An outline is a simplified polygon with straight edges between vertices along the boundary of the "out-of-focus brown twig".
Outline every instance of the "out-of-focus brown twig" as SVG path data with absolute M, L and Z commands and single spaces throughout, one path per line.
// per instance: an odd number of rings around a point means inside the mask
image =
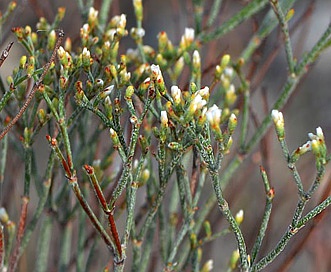
M 22 201 L 21 213 L 20 217 L 19 226 L 17 233 L 16 241 L 16 245 L 14 250 L 11 256 L 9 266 L 8 272 L 12 272 L 16 271 L 16 269 L 18 261 L 19 252 L 21 244 L 22 238 L 23 237 L 26 224 L 27 215 L 27 211 L 29 200 L 29 198 L 23 196 Z

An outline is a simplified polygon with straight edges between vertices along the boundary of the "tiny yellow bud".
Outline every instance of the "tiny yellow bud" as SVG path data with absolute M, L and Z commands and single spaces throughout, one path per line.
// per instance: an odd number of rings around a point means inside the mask
M 67 37 L 64 44 L 64 49 L 69 52 L 71 52 L 72 48 L 72 42 L 70 38 L 71 37 Z
M 224 54 L 226 55 L 223 55 L 221 62 L 221 67 L 224 69 L 229 63 L 231 59 L 230 55 L 228 54 Z
M 239 210 L 235 216 L 235 219 L 238 225 L 239 225 L 243 222 L 244 218 L 244 212 L 245 211 L 241 210 L 240 211 Z
M 204 272 L 209 272 L 213 270 L 213 260 L 208 260 L 203 266 L 201 270 L 199 271 Z
M 141 22 L 143 18 L 143 11 L 142 0 L 133 0 L 133 4 L 137 21 L 140 21 Z
M 19 67 L 20 69 L 24 69 L 25 66 L 27 61 L 27 57 L 28 56 L 24 55 L 20 58 L 20 62 Z
M 142 171 L 141 178 L 143 183 L 144 183 L 149 179 L 150 175 L 150 171 L 149 169 L 145 169 Z
M 0 210 L 0 219 L 1 223 L 5 224 L 9 221 L 9 217 L 7 212 L 5 208 L 1 207 Z
M 48 50 L 52 50 L 55 46 L 56 40 L 56 34 L 54 30 L 52 30 L 49 34 L 48 36 L 47 47 Z
M 285 21 L 287 21 L 291 20 L 295 13 L 295 11 L 293 8 L 289 10 L 285 17 Z
M 84 68 L 89 68 L 91 64 L 91 57 L 90 52 L 85 46 L 82 53 L 82 63 Z
M 285 135 L 284 128 L 284 121 L 283 114 L 277 110 L 272 110 L 271 115 L 276 129 L 277 135 L 279 139 L 280 140 L 284 139 Z
M 134 87 L 131 85 L 127 87 L 125 95 L 125 99 L 127 100 L 131 99 L 131 98 L 134 93 Z
M 236 268 L 238 261 L 240 257 L 239 251 L 238 249 L 234 251 L 233 252 L 230 259 L 230 263 L 229 265 L 232 270 L 234 270 Z
M 16 8 L 17 4 L 15 1 L 13 1 L 9 3 L 8 7 L 8 11 L 11 12 Z

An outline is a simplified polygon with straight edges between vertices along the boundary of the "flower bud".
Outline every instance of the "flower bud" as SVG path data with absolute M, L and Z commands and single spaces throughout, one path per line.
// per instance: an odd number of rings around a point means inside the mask
M 166 127 L 168 127 L 168 121 L 167 112 L 165 111 L 161 111 L 160 119 L 161 123 L 161 126 L 165 128 Z
M 98 11 L 96 10 L 92 7 L 90 7 L 88 17 L 88 23 L 92 30 L 98 23 Z
M 210 222 L 208 221 L 204 221 L 203 225 L 206 235 L 207 239 L 208 238 L 212 236 L 212 232 Z
M 20 69 L 24 69 L 27 61 L 27 57 L 28 56 L 24 55 L 20 58 L 20 62 L 19 67 Z
M 161 70 L 160 69 L 159 65 L 156 65 L 152 64 L 150 68 L 151 68 L 151 78 L 155 83 L 155 85 L 161 94 L 162 95 L 164 95 L 166 91 L 165 85 Z
M 172 150 L 180 150 L 182 149 L 182 145 L 180 143 L 176 142 L 171 142 L 168 144 L 168 148 Z
M 175 82 L 178 77 L 179 77 L 183 70 L 184 66 L 184 58 L 182 57 L 180 57 L 176 62 L 174 65 L 173 69 L 173 73 L 172 77 L 174 78 L 172 78 Z
M 127 87 L 125 95 L 125 99 L 127 100 L 131 100 L 131 98 L 134 93 L 134 87 L 131 85 Z
M 49 33 L 47 43 L 47 49 L 51 51 L 55 47 L 56 39 L 56 34 L 54 30 L 53 30 Z
M 241 210 L 240 211 L 239 210 L 235 216 L 235 219 L 238 225 L 239 225 L 243 222 L 244 216 L 244 212 L 245 211 Z
M 181 39 L 179 47 L 184 51 L 185 51 L 190 47 L 194 40 L 195 34 L 195 32 L 193 28 L 185 28 L 185 32 Z
M 237 118 L 235 114 L 233 112 L 230 116 L 228 126 L 229 134 L 232 135 L 237 125 Z
M 275 127 L 277 135 L 279 140 L 283 140 L 285 136 L 284 125 L 284 120 L 282 112 L 278 112 L 280 111 L 273 109 L 275 110 L 272 110 L 271 114 Z
M 39 109 L 38 114 L 37 113 L 38 119 L 40 124 L 44 124 L 45 123 L 47 119 L 46 114 L 44 110 L 45 109 Z
M 209 272 L 213 270 L 213 260 L 209 259 L 211 260 L 209 260 L 205 263 L 200 271 L 201 272 Z
M 89 68 L 91 64 L 91 57 L 90 52 L 85 46 L 82 53 L 82 63 L 84 68 Z
M 141 180 L 143 184 L 147 182 L 150 176 L 150 170 L 148 169 L 144 169 L 141 174 Z
M 171 95 L 174 101 L 174 103 L 175 105 L 179 105 L 181 102 L 181 91 L 178 86 L 172 86 L 171 89 Z
M 221 67 L 224 69 L 229 63 L 231 59 L 230 55 L 228 54 L 224 54 L 226 55 L 223 55 L 221 62 Z
M 168 43 L 169 40 L 168 39 L 167 33 L 165 31 L 161 31 L 157 36 L 158 42 L 158 50 L 161 54 L 162 53 L 166 50 Z
M 196 50 L 194 50 L 193 55 L 192 62 L 193 72 L 198 73 L 200 73 L 201 65 L 201 60 L 199 52 Z
M 118 148 L 119 144 L 120 144 L 118 136 L 115 130 L 111 128 L 110 129 L 110 136 L 113 142 L 114 148 Z
M 133 0 L 133 4 L 136 18 L 138 22 L 141 22 L 143 18 L 143 11 L 142 0 Z
M 238 261 L 240 257 L 238 248 L 237 250 L 233 251 L 232 255 L 231 256 L 229 266 L 232 270 L 236 269 Z
M 9 221 L 9 217 L 7 212 L 5 208 L 1 207 L 0 210 L 0 219 L 1 223 L 5 225 Z

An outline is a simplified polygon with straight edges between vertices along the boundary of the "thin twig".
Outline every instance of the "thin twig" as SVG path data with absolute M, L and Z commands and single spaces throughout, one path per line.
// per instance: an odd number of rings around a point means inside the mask
M 3 51 L 0 57 L 0 68 L 8 56 L 9 54 L 9 52 L 14 42 L 10 42 L 7 46 Z
M 0 142 L 3 138 L 10 130 L 21 117 L 29 105 L 33 98 L 40 85 L 41 85 L 43 80 L 56 56 L 56 53 L 61 44 L 64 37 L 64 31 L 60 29 L 59 31 L 58 29 L 58 39 L 52 54 L 49 60 L 43 67 L 43 72 L 40 77 L 35 83 L 24 104 L 21 108 L 17 114 L 0 134 Z M 1 63 L 0 61 L 0 65 L 1 67 Z
M 21 242 L 24 234 L 26 224 L 27 212 L 27 211 L 29 200 L 27 197 L 23 196 L 22 201 L 21 213 L 20 217 L 19 226 L 17 233 L 16 241 L 16 245 L 10 259 L 10 262 L 8 271 L 11 272 L 16 271 L 17 263 L 18 263 L 19 251 L 21 246 Z

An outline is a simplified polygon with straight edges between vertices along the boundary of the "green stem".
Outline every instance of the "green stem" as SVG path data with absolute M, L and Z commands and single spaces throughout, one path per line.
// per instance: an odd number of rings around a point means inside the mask
M 211 176 L 214 190 L 219 208 L 229 224 L 236 238 L 240 256 L 240 260 L 242 268 L 243 270 L 247 269 L 249 264 L 248 261 L 246 246 L 244 238 L 239 226 L 236 221 L 229 208 L 227 201 L 224 199 L 221 187 L 220 188 L 220 183 L 219 176 L 217 171 L 212 171 L 210 170 L 209 172 Z
M 107 23 L 108 17 L 108 16 L 112 2 L 112 0 L 103 0 L 101 5 L 99 17 L 99 23 L 102 30 L 104 30 Z
M 71 244 L 73 243 L 71 242 L 72 236 L 72 231 L 73 231 L 71 222 L 68 222 L 64 227 L 64 229 L 61 241 L 60 256 L 58 271 L 63 272 L 68 271 L 68 267 L 70 259 Z
M 208 17 L 207 27 L 211 27 L 213 24 L 215 20 L 220 13 L 220 9 L 223 1 L 221 0 L 214 0 L 214 1 L 211 7 L 210 12 L 209 19 Z
M 288 25 L 284 14 L 282 8 L 281 8 L 278 0 L 270 0 L 270 2 L 279 21 L 282 32 L 283 32 L 285 45 L 285 50 L 290 74 L 294 73 L 295 63 L 293 56 L 292 47 L 289 32 Z
M 246 48 L 241 54 L 241 58 L 243 58 L 246 62 L 261 44 L 262 40 L 268 36 L 278 25 L 278 21 L 273 11 L 271 10 L 270 10 L 265 17 L 258 31 L 253 35 Z M 297 0 L 286 0 L 281 2 L 281 6 L 282 10 L 287 10 L 293 6 L 293 3 Z
M 29 197 L 30 185 L 32 175 L 31 171 L 32 155 L 32 150 L 31 146 L 26 146 L 24 150 L 24 156 L 25 168 L 25 172 L 24 191 L 24 196 Z
M 266 173 L 264 169 L 261 166 L 261 173 L 264 184 L 266 196 L 266 203 L 264 212 L 260 228 L 252 250 L 251 257 L 251 263 L 255 263 L 254 262 L 260 250 L 264 236 L 265 236 L 266 231 L 270 217 L 272 208 L 272 203 L 274 195 L 274 191 L 270 186 L 268 178 Z
M 250 2 L 248 5 L 238 12 L 227 21 L 222 24 L 219 28 L 207 34 L 201 33 L 200 37 L 199 37 L 202 42 L 203 43 L 207 43 L 211 41 L 215 40 L 221 37 L 232 30 L 233 29 L 246 20 L 250 18 L 255 14 L 265 7 L 269 0 L 257 0 Z
M 52 224 L 52 220 L 51 218 L 48 214 L 44 219 L 42 223 L 37 247 L 37 254 L 38 258 L 37 258 L 35 271 L 38 272 L 44 272 L 48 271 L 47 268 L 48 258 L 50 247 Z

